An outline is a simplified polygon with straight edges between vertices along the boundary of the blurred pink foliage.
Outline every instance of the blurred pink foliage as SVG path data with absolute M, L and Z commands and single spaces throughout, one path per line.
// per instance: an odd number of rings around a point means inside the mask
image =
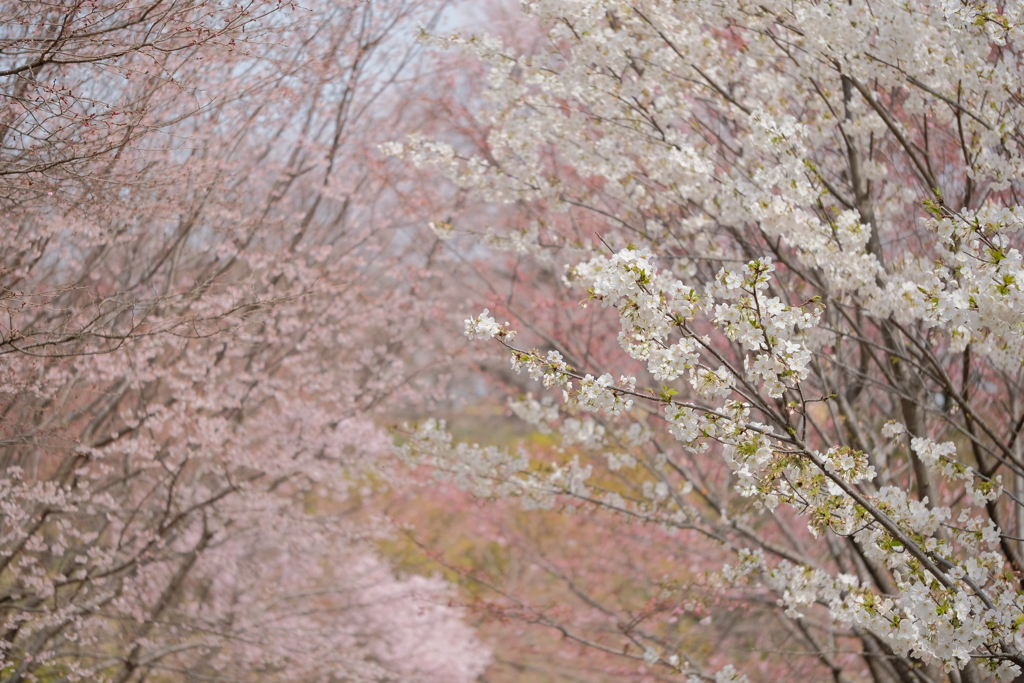
M 412 198 L 396 166 L 377 155 L 386 131 L 430 123 L 414 28 L 435 21 L 443 5 L 415 0 L 377 0 L 307 6 L 257 2 L 227 7 L 201 2 L 5 3 L 4 37 L 0 214 L 0 415 L 0 677 L 5 681 L 72 680 L 138 682 L 145 680 L 380 681 L 469 682 L 490 659 L 441 579 L 398 575 L 375 551 L 384 531 L 366 506 L 391 481 L 390 440 L 378 425 L 392 411 L 430 400 L 446 367 L 426 360 L 420 337 L 435 324 L 436 306 L 421 293 L 434 285 L 409 225 L 431 200 L 429 188 Z

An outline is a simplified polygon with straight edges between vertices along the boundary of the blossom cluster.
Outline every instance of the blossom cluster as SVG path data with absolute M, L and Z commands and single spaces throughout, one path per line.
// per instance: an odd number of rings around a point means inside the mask
M 557 352 L 512 351 L 512 366 L 564 394 L 564 414 L 544 419 L 569 453 L 586 452 L 621 478 L 598 499 L 611 511 L 683 530 L 700 529 L 737 556 L 722 576 L 727 585 L 759 580 L 794 620 L 815 612 L 827 623 L 824 640 L 805 640 L 836 675 L 835 625 L 856 626 L 851 637 L 878 680 L 939 676 L 918 665 L 963 670 L 963 680 L 1012 679 L 1024 663 L 1018 578 L 1024 567 L 1015 539 L 1022 536 L 1019 372 L 1024 352 L 1023 146 L 1019 93 L 1024 10 L 1017 3 L 747 3 L 652 0 L 533 0 L 525 8 L 548 31 L 549 60 L 476 36 L 445 41 L 488 64 L 487 158 L 462 157 L 451 148 L 412 139 L 400 152 L 417 163 L 431 165 L 483 200 L 522 204 L 571 217 L 562 258 L 569 265 L 564 282 L 615 313 L 617 330 L 602 335 L 647 369 L 646 376 L 605 367 L 580 373 Z M 635 447 L 624 438 L 630 423 L 672 435 L 671 448 L 655 438 Z M 747 523 L 756 514 L 776 514 L 784 539 Z M 602 247 L 578 243 L 581 224 L 593 225 Z M 790 536 L 792 514 L 802 516 L 808 536 Z M 672 666 L 652 644 L 647 663 Z M 499 333 L 480 318 L 486 336 Z

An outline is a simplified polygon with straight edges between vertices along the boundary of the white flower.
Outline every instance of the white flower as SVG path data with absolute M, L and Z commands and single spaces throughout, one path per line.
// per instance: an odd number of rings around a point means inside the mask
M 956 445 L 952 442 L 946 442 L 939 444 L 934 443 L 929 439 L 922 437 L 916 437 L 911 440 L 911 448 L 925 464 L 930 467 L 934 467 L 942 460 L 949 459 L 951 460 L 956 451 Z
M 485 308 L 480 315 L 474 318 L 465 319 L 465 335 L 471 339 L 489 339 L 500 333 L 501 328 L 492 317 L 489 316 L 489 310 Z
M 883 437 L 891 439 L 898 437 L 905 432 L 905 428 L 903 424 L 894 420 L 891 420 L 881 427 L 881 433 Z

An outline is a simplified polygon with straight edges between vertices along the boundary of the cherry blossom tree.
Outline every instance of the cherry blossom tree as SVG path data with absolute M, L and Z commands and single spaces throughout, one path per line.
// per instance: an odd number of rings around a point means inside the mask
M 523 51 L 481 34 L 431 39 L 481 60 L 489 69 L 478 122 L 489 131 L 482 148 L 417 135 L 389 145 L 384 151 L 438 171 L 481 201 L 508 207 L 505 225 L 481 235 L 472 216 L 433 225 L 457 257 L 478 253 L 480 242 L 514 255 L 476 258 L 491 291 L 479 297 L 488 309 L 465 320 L 466 336 L 489 340 L 535 388 L 510 404 L 516 415 L 557 439 L 555 451 L 458 442 L 437 419 L 409 426 L 398 453 L 480 497 L 518 497 L 527 508 L 558 508 L 621 530 L 591 561 L 652 542 L 677 559 L 691 551 L 719 564 L 713 573 L 676 561 L 654 582 L 626 576 L 652 600 L 641 610 L 563 571 L 563 590 L 604 616 L 602 628 L 563 610 L 532 619 L 592 648 L 634 657 L 653 676 L 725 681 L 805 675 L 783 651 L 770 671 L 695 654 L 691 636 L 697 627 L 715 628 L 693 602 L 745 604 L 760 625 L 783 624 L 792 647 L 816 659 L 816 676 L 842 681 L 1014 680 L 1024 665 L 1022 562 L 1024 467 L 1021 448 L 1024 327 L 1020 226 L 1021 9 L 1014 3 L 787 3 L 534 0 L 522 9 L 546 31 L 546 42 Z M 766 649 L 772 634 L 761 628 L 753 646 Z
M 204 104 L 195 92 L 200 80 L 195 72 L 202 61 L 253 50 L 268 36 L 269 17 L 283 8 L 282 3 L 256 2 L 228 5 L 183 1 L 163 2 L 122 0 L 91 2 L 76 1 L 6 3 L 0 10 L 4 30 L 0 55 L 0 85 L 4 100 L 0 114 L 0 146 L 5 204 L 24 202 L 57 191 L 65 194 L 82 190 L 83 181 L 91 177 L 107 178 L 114 169 L 96 162 L 97 158 L 125 155 L 147 134 L 171 125 Z
M 415 208 L 397 203 L 399 178 L 375 152 L 385 133 L 421 120 L 415 29 L 436 20 L 441 5 L 408 0 L 301 6 L 152 2 L 4 6 L 5 113 L 2 266 L 3 321 L 0 353 L 0 681 L 261 680 L 472 681 L 489 659 L 441 579 L 398 575 L 375 550 L 382 528 L 364 510 L 388 480 L 389 441 L 376 425 L 384 409 L 429 393 L 432 374 L 403 349 L 403 341 L 432 326 L 433 306 L 416 292 L 431 282 L 420 275 L 406 227 Z

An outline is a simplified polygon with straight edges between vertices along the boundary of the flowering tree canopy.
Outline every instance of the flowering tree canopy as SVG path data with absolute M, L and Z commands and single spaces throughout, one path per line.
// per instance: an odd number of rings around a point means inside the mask
M 457 442 L 436 419 L 410 427 L 399 453 L 480 496 L 520 497 L 525 505 L 621 520 L 618 553 L 651 536 L 639 529 L 662 528 L 658 543 L 678 554 L 706 547 L 718 569 L 699 576 L 674 564 L 650 584 L 650 603 L 633 611 L 566 575 L 566 589 L 617 628 L 601 630 L 571 613 L 530 617 L 579 642 L 641 659 L 651 672 L 720 682 L 745 679 L 742 662 L 711 667 L 690 653 L 678 614 L 693 613 L 693 595 L 731 597 L 780 617 L 797 643 L 835 681 L 1013 680 L 1024 668 L 1024 453 L 1024 268 L 1022 262 L 1024 124 L 1024 9 L 1013 3 L 766 2 L 683 0 L 529 0 L 522 7 L 546 31 L 546 41 L 522 51 L 480 34 L 430 39 L 484 61 L 490 71 L 477 120 L 490 131 L 480 152 L 417 135 L 386 145 L 386 152 L 438 170 L 481 201 L 515 206 L 517 225 L 488 232 L 487 242 L 518 253 L 514 286 L 495 274 L 487 310 L 466 320 L 465 334 L 503 346 L 515 370 L 537 381 L 536 393 L 513 399 L 514 413 L 558 439 L 555 455 Z M 475 238 L 456 218 L 433 226 L 453 249 L 467 251 Z M 560 302 L 569 326 L 522 303 L 534 295 Z M 765 679 L 788 679 L 776 668 Z
M 376 550 L 382 528 L 360 510 L 386 478 L 389 442 L 375 422 L 389 401 L 421 395 L 429 377 L 403 350 L 400 340 L 429 325 L 432 311 L 414 292 L 425 280 L 408 263 L 407 210 L 394 201 L 394 178 L 375 155 L 375 144 L 417 113 L 414 28 L 435 18 L 439 5 L 411 0 L 315 3 L 312 9 L 284 4 L 99 0 L 95 2 L 0 2 L 0 381 L 0 677 L 1 681 L 409 681 L 470 683 L 486 666 L 489 657 L 441 579 L 398 575 Z

